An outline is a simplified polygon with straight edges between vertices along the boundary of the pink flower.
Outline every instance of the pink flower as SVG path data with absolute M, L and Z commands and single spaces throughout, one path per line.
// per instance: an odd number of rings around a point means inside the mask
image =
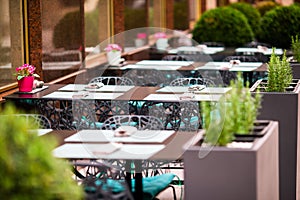
M 146 33 L 138 33 L 137 36 L 137 38 L 141 39 L 145 39 L 147 35 Z
M 17 80 L 21 80 L 23 77 L 32 76 L 38 77 L 40 76 L 34 73 L 35 71 L 35 67 L 32 65 L 27 64 L 23 64 L 22 66 L 16 68 L 16 72 Z
M 108 46 L 104 49 L 106 52 L 115 51 L 122 51 L 122 48 L 117 44 L 108 44 Z
M 165 38 L 168 36 L 163 32 L 159 32 L 155 33 L 154 37 L 158 39 L 161 38 Z

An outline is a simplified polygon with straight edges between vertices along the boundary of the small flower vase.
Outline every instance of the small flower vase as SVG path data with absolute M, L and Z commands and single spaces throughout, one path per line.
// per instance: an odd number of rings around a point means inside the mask
M 109 51 L 111 52 L 107 52 L 107 57 L 109 65 L 119 65 L 119 64 L 121 60 L 121 51 Z
M 145 45 L 145 39 L 138 38 L 136 39 L 135 40 L 135 46 L 137 47 L 141 47 Z
M 169 45 L 168 43 L 168 39 L 166 38 L 160 38 L 156 41 L 156 45 L 157 49 L 162 50 L 166 50 Z
M 33 88 L 34 78 L 34 76 L 30 76 L 26 77 L 21 78 L 23 79 L 18 80 L 19 93 L 20 92 L 31 92 Z

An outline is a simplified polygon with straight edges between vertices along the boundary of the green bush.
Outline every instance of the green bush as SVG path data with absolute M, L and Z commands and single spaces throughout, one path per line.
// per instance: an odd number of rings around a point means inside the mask
M 274 47 L 268 65 L 268 75 L 267 86 L 268 84 L 267 91 L 270 92 L 285 92 L 286 88 L 289 86 L 292 81 L 292 71 L 290 65 L 291 64 L 287 61 L 286 52 L 285 50 L 284 53 L 281 60 L 280 56 L 275 55 L 275 49 Z
M 290 48 L 291 42 L 291 37 L 299 33 L 300 27 L 300 7 L 293 5 L 291 6 L 284 6 L 278 7 L 266 13 L 262 18 L 262 22 L 261 27 L 262 31 L 259 38 L 259 41 L 264 42 L 270 44 L 275 47 L 282 48 Z
M 244 14 L 248 20 L 249 25 L 250 25 L 255 36 L 257 36 L 260 32 L 260 22 L 261 16 L 258 10 L 251 5 L 252 4 L 246 3 L 241 2 L 239 3 L 233 3 L 229 5 L 229 6 L 234 8 L 238 10 Z
M 9 104 L 7 104 L 1 113 L 0 118 L 0 174 L 1 178 L 0 185 L 0 195 L 1 199 L 30 200 L 44 200 L 83 199 L 83 190 L 72 178 L 72 173 L 70 165 L 66 163 L 66 161 L 53 157 L 52 151 L 55 147 L 56 143 L 53 138 L 43 138 L 37 135 L 37 132 L 31 132 L 30 130 L 38 127 L 34 126 L 34 122 L 28 122 L 21 117 L 16 118 L 14 114 L 17 114 L 15 107 Z
M 212 145 L 225 146 L 229 143 L 235 139 L 234 133 L 242 134 L 249 134 L 253 128 L 254 124 L 258 114 L 258 110 L 261 105 L 261 96 L 259 92 L 254 96 L 251 94 L 248 82 L 245 88 L 244 83 L 241 73 L 238 73 L 238 78 L 230 83 L 231 90 L 223 96 L 221 98 L 218 102 L 201 102 L 201 108 L 203 117 L 205 133 L 205 143 L 208 143 Z
M 253 32 L 245 16 L 239 11 L 233 8 L 229 7 L 217 7 L 219 8 L 212 9 L 205 12 L 197 22 L 194 29 L 192 31 L 193 39 L 199 43 L 206 42 L 218 42 L 222 43 L 226 46 L 230 46 L 234 47 L 236 46 L 240 46 L 253 40 L 254 36 Z
M 277 7 L 278 6 L 279 6 L 281 5 L 273 1 L 260 1 L 262 2 L 257 2 L 255 5 L 255 7 L 259 12 L 261 16 L 264 16 L 266 12 L 267 12 Z

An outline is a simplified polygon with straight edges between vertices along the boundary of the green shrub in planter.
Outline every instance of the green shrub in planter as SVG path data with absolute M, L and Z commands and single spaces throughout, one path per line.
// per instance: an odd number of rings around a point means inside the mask
M 271 55 L 270 60 L 268 64 L 268 76 L 267 85 L 268 83 L 267 91 L 270 92 L 285 92 L 285 89 L 289 86 L 292 81 L 292 71 L 290 65 L 291 64 L 287 61 L 286 52 L 285 50 L 281 60 L 280 56 L 276 56 L 275 52 L 275 48 L 273 48 L 273 51 Z
M 197 22 L 192 32 L 193 39 L 199 43 L 206 42 L 218 42 L 222 43 L 226 46 L 236 47 L 252 41 L 254 37 L 253 31 L 248 23 L 247 18 L 239 11 L 233 8 L 229 7 L 217 7 L 219 8 L 212 9 L 205 12 Z
M 252 4 L 241 2 L 237 3 L 233 3 L 229 5 L 229 6 L 234 8 L 238 10 L 244 14 L 248 20 L 249 25 L 250 25 L 255 36 L 257 36 L 260 32 L 260 20 L 261 16 L 258 10 L 251 5 Z
M 291 45 L 291 49 L 293 53 L 293 57 L 295 61 L 296 60 L 298 62 L 300 62 L 300 41 L 298 35 L 294 36 L 296 37 L 292 36 L 291 40 L 292 38 Z
M 260 93 L 256 93 L 256 95 L 252 97 L 249 87 L 248 82 L 245 88 L 244 83 L 240 73 L 238 73 L 238 77 L 236 81 L 231 81 L 230 87 L 232 88 L 226 95 L 221 98 L 219 102 L 201 102 L 201 110 L 203 114 L 204 128 L 206 130 L 204 142 L 213 145 L 221 146 L 225 146 L 229 143 L 233 141 L 235 138 L 234 134 L 249 134 L 253 128 L 254 124 L 258 114 L 258 109 L 260 108 L 261 98 Z
M 271 10 L 277 7 L 278 6 L 279 6 L 281 5 L 276 2 L 272 1 L 259 1 L 261 2 L 257 2 L 255 5 L 255 7 L 259 12 L 261 16 L 266 15 L 264 14 Z
M 52 138 L 43 138 L 38 136 L 37 133 L 29 130 L 30 129 L 38 128 L 34 126 L 34 122 L 29 123 L 24 119 L 15 117 L 16 109 L 10 105 L 6 105 L 0 116 L 0 175 L 1 179 L 0 184 L 0 195 L 1 199 L 5 199 L 40 200 L 46 200 L 79 199 L 83 199 L 83 190 L 72 178 L 72 171 L 70 165 L 65 161 L 53 157 L 52 151 L 55 147 L 56 143 Z
M 266 13 L 262 18 L 262 22 L 261 27 L 262 31 L 259 37 L 259 41 L 264 42 L 270 44 L 275 47 L 282 48 L 286 48 L 286 49 L 290 48 L 291 40 L 291 36 L 298 34 L 300 29 L 300 6 L 291 5 L 293 6 L 284 6 L 278 7 Z

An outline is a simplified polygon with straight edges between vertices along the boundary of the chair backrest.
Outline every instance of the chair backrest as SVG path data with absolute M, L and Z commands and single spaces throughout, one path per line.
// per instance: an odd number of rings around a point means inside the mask
M 93 101 L 84 101 L 80 99 L 73 99 L 72 102 L 72 115 L 73 119 L 72 122 L 73 128 L 78 130 L 87 129 L 97 129 L 97 125 L 96 116 L 95 110 L 93 110 Z
M 89 83 L 103 83 L 105 85 L 134 85 L 134 83 L 130 78 L 124 77 L 120 77 L 104 76 L 99 76 L 101 77 L 96 77 L 90 80 Z
M 123 172 L 107 163 L 96 161 L 83 161 L 79 162 L 75 162 L 72 164 L 76 178 L 83 186 L 85 194 L 85 199 L 121 199 L 132 200 L 134 199 L 126 181 L 119 179 L 123 176 Z
M 16 114 L 17 117 L 24 117 L 27 121 L 28 122 L 33 122 L 37 125 L 38 125 L 39 128 L 46 129 L 50 129 L 51 127 L 51 123 L 49 119 L 43 115 L 39 114 Z
M 167 55 L 163 57 L 162 60 L 169 61 L 193 61 L 193 60 L 190 56 L 186 55 Z
M 178 78 L 171 81 L 170 85 L 173 86 L 181 86 L 198 85 L 215 86 L 215 84 L 212 80 L 204 78 Z
M 268 48 L 272 48 L 272 45 L 265 43 L 253 41 L 248 43 L 247 43 L 243 46 L 251 48 L 257 48 L 259 46 L 263 46 Z
M 208 47 L 224 47 L 226 46 L 222 43 L 218 42 L 203 42 L 199 44 L 202 45 L 206 45 Z
M 114 130 L 120 127 L 121 126 L 133 126 L 137 128 L 139 130 L 163 130 L 164 128 L 163 122 L 159 119 L 153 116 L 139 115 L 116 115 L 111 117 L 104 121 L 101 129 L 108 130 Z
M 240 56 L 229 56 L 223 59 L 224 62 L 229 62 L 231 60 L 240 60 L 242 62 L 259 62 L 259 59 L 254 55 L 242 55 Z

